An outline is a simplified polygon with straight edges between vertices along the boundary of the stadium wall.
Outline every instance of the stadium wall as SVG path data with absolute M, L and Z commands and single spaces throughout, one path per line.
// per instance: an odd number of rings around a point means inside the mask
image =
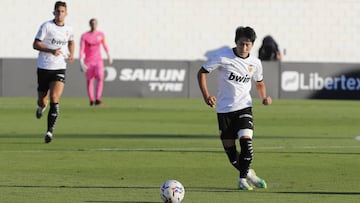
M 68 6 L 68 14 L 66 21 L 74 28 L 75 42 L 78 45 L 81 34 L 89 29 L 88 22 L 90 18 L 96 17 L 99 22 L 99 29 L 105 32 L 113 59 L 154 60 L 192 60 L 205 60 L 207 52 L 223 46 L 233 46 L 234 32 L 236 27 L 242 25 L 252 26 L 256 30 L 258 37 L 252 54 L 256 55 L 264 36 L 270 34 L 277 40 L 283 53 L 285 62 L 322 62 L 358 63 L 360 58 L 359 46 L 360 42 L 359 30 L 360 26 L 360 0 L 210 0 L 67 0 Z M 37 52 L 32 49 L 33 39 L 41 23 L 53 18 L 52 12 L 55 0 L 1 0 L 0 20 L 2 28 L 0 36 L 1 43 L 0 58 L 36 58 Z M 79 46 L 76 46 L 76 54 L 79 50 Z
M 137 98 L 152 97 L 183 98 L 199 98 L 201 95 L 197 81 L 197 71 L 205 61 L 185 61 L 141 60 L 115 60 L 113 64 L 105 67 L 105 72 L 104 97 L 133 97 Z M 295 99 L 360 99 L 360 64 L 344 63 L 323 63 L 263 62 L 265 81 L 267 85 L 268 95 L 274 98 Z M 0 96 L 7 97 L 11 97 L 36 96 L 36 89 L 37 85 L 36 78 L 36 59 L 6 59 L 0 59 Z M 80 71 L 79 60 L 69 64 L 66 73 L 66 85 L 64 93 L 64 97 L 87 97 L 85 76 Z M 216 94 L 216 88 L 217 84 L 215 72 L 209 75 L 208 84 L 210 90 L 212 94 Z M 257 94 L 254 87 L 250 93 L 256 98 Z

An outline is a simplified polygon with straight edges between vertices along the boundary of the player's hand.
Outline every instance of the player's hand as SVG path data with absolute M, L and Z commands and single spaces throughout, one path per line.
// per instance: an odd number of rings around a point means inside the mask
M 110 66 L 113 62 L 112 58 L 109 56 L 108 59 L 108 63 Z
M 70 62 L 73 62 L 74 60 L 74 56 L 72 54 L 68 54 L 67 60 Z
M 54 56 L 58 56 L 62 54 L 61 50 L 59 49 L 61 48 L 57 49 L 56 49 L 52 51 L 52 53 Z
M 85 65 L 83 58 L 82 60 L 81 58 L 80 63 L 80 71 L 85 73 L 87 69 L 86 63 Z
M 205 99 L 207 100 L 205 101 L 210 107 L 215 108 L 216 106 L 216 97 L 214 96 L 209 96 Z
M 262 101 L 263 105 L 268 105 L 272 104 L 272 100 L 270 96 L 265 97 Z

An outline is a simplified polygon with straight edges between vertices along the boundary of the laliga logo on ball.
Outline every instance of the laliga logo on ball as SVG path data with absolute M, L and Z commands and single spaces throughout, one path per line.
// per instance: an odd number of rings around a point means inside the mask
M 183 186 L 179 181 L 175 180 L 167 180 L 167 181 L 163 183 L 163 184 L 160 188 L 160 198 L 162 199 L 164 203 L 179 203 L 184 199 L 185 191 L 184 187 Z

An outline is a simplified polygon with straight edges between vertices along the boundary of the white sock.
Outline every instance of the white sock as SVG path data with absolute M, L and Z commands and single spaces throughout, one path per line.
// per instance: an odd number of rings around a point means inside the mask
M 248 178 L 253 176 L 252 172 L 250 171 L 252 170 L 249 170 L 247 176 Z
M 239 182 L 244 183 L 242 182 L 246 182 L 246 178 L 239 178 Z

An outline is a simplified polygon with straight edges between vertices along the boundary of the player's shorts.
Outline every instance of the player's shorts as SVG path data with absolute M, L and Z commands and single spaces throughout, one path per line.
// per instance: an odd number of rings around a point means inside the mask
M 65 83 L 65 69 L 55 70 L 50 70 L 42 69 L 38 68 L 37 70 L 38 82 L 38 86 L 37 90 L 41 92 L 45 92 L 49 90 L 50 84 L 51 82 L 58 81 Z
M 103 80 L 104 78 L 104 67 L 103 62 L 101 59 L 100 61 L 92 63 L 90 63 L 86 64 L 88 68 L 86 72 L 87 81 L 88 80 L 94 78 L 98 80 Z
M 254 129 L 253 122 L 252 109 L 253 108 L 250 107 L 236 111 L 227 113 L 217 113 L 219 130 L 221 139 L 237 139 L 239 130 L 248 129 L 252 131 Z

